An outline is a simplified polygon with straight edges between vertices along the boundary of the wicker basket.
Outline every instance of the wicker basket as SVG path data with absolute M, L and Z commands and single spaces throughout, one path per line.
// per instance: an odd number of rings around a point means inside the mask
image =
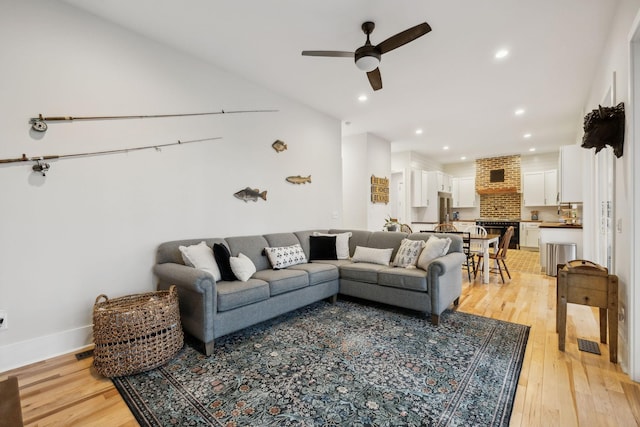
M 94 363 L 97 372 L 106 377 L 122 376 L 144 371 L 157 367 L 169 361 L 183 346 L 184 337 L 180 321 L 177 290 L 172 285 L 170 290 L 131 295 L 109 300 L 105 295 L 98 296 L 93 309 Z

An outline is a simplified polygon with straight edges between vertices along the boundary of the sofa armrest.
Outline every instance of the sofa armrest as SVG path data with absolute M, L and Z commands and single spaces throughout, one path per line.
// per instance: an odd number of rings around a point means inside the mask
M 211 274 L 195 268 L 175 263 L 154 264 L 153 272 L 158 279 L 157 289 L 168 289 L 172 285 L 176 285 L 179 301 L 181 321 L 184 330 L 205 343 L 213 341 L 214 337 L 214 318 L 217 306 L 216 282 Z
M 427 270 L 427 280 L 428 292 L 431 298 L 432 313 L 438 316 L 453 302 L 460 297 L 462 289 L 462 278 L 461 267 L 465 259 L 465 255 L 461 252 L 452 252 L 431 262 Z
M 458 272 L 465 260 L 465 255 L 460 252 L 453 252 L 438 258 L 432 261 L 429 265 L 427 270 L 430 277 L 432 275 L 436 277 L 444 275 L 449 271 L 453 269 Z

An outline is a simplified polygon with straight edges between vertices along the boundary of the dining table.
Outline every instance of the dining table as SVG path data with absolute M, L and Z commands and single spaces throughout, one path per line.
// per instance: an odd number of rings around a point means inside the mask
M 470 234 L 470 240 L 473 245 L 475 243 L 481 246 L 483 254 L 483 272 L 482 283 L 489 284 L 489 258 L 489 249 L 493 244 L 494 253 L 497 253 L 499 241 L 501 236 L 500 234 L 489 234 L 485 235 L 475 234 Z

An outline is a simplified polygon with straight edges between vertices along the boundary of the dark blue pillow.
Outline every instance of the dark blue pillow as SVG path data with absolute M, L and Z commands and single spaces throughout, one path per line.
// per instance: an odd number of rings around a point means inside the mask
M 318 260 L 337 260 L 336 243 L 336 236 L 310 236 L 310 252 L 309 261 Z
M 222 280 L 225 281 L 233 281 L 238 280 L 231 268 L 230 264 L 230 260 L 231 255 L 227 247 L 222 244 L 217 243 L 213 245 L 214 257 L 220 271 Z

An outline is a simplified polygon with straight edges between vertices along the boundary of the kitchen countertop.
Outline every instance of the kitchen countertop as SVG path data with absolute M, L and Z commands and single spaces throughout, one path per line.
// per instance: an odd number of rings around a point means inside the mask
M 583 229 L 582 225 L 573 224 L 569 224 L 556 222 L 544 222 L 540 224 L 540 228 L 554 228 L 573 229 Z

